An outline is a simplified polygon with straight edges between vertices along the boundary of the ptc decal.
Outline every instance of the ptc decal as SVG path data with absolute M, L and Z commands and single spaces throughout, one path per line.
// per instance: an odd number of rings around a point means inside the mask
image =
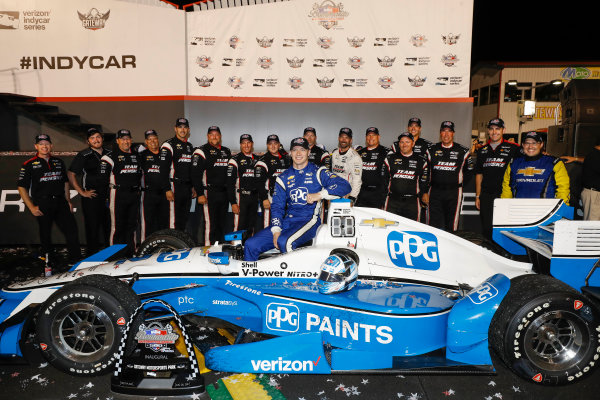
M 430 232 L 394 231 L 388 235 L 387 239 L 388 253 L 391 260 L 396 266 L 404 268 L 411 268 L 427 270 L 435 270 L 439 269 L 440 265 L 438 254 L 438 244 L 436 236 Z

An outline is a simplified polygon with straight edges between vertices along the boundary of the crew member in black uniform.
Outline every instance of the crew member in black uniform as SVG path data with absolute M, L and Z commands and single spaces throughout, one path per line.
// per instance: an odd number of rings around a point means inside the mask
M 476 200 L 476 206 L 480 211 L 480 215 L 482 227 L 482 232 L 485 237 L 492 240 L 493 218 L 493 204 L 495 198 L 500 198 L 502 191 L 502 184 L 504 175 L 507 167 L 513 159 L 520 154 L 521 148 L 517 144 L 503 140 L 503 135 L 505 131 L 505 125 L 503 120 L 499 118 L 493 118 L 487 125 L 489 140 L 487 144 L 478 150 L 475 166 Z
M 152 233 L 158 230 L 168 228 L 169 222 L 167 217 L 170 204 L 166 198 L 164 188 L 162 184 L 160 172 L 160 146 L 157 132 L 153 129 L 145 131 L 145 149 L 139 155 L 139 160 L 143 174 L 142 179 L 142 189 L 140 205 L 140 242 L 142 242 Z
M 243 230 L 247 231 L 248 237 L 252 236 L 256 222 L 258 202 L 258 197 L 257 184 L 255 176 L 255 165 L 257 161 L 257 157 L 253 152 L 253 140 L 251 135 L 243 133 L 240 137 L 240 151 L 228 161 L 227 180 L 227 187 L 228 199 L 231 206 L 234 218 L 233 231 Z
M 359 194 L 356 201 L 356 206 L 365 207 L 382 208 L 385 202 L 387 191 L 386 186 L 382 179 L 383 164 L 390 150 L 380 144 L 380 136 L 378 128 L 374 127 L 369 127 L 366 131 L 366 135 L 365 142 L 366 146 L 358 151 L 362 159 L 362 182 Z
M 398 148 L 399 152 L 394 152 L 389 154 L 385 161 L 383 169 L 383 180 L 386 185 L 387 198 L 385 204 L 385 210 L 394 213 L 398 215 L 418 221 L 421 213 L 421 202 L 428 204 L 429 171 L 426 159 L 418 155 L 413 151 L 414 145 L 414 138 L 408 131 L 399 135 Z
M 104 247 L 108 246 L 110 229 L 110 216 L 108 206 L 108 188 L 100 175 L 100 160 L 103 155 L 109 154 L 110 150 L 103 147 L 103 134 L 95 128 L 90 128 L 87 132 L 87 138 L 88 148 L 79 152 L 74 158 L 67 173 L 71 187 L 77 191 L 81 197 L 88 256 L 92 255 Z M 81 175 L 81 185 L 77 179 Z
M 41 247 L 42 254 L 50 258 L 47 262 L 51 261 L 52 248 L 51 231 L 54 222 L 66 238 L 69 264 L 73 264 L 81 258 L 81 253 L 76 222 L 72 213 L 73 207 L 70 200 L 70 192 L 66 165 L 62 160 L 51 155 L 52 145 L 50 137 L 45 134 L 38 134 L 35 139 L 36 156 L 24 162 L 20 170 L 17 184 L 19 193 L 25 204 L 38 221 Z
M 256 178 L 259 201 L 263 214 L 262 228 L 267 228 L 270 224 L 270 208 L 276 179 L 280 174 L 291 166 L 291 160 L 288 154 L 281 154 L 280 148 L 281 146 L 279 136 L 272 134 L 267 137 L 267 151 L 264 155 L 260 157 L 255 167 Z
M 422 157 L 427 158 L 427 153 L 433 144 L 429 141 L 421 137 L 420 138 L 422 127 L 421 121 L 418 117 L 413 117 L 409 119 L 407 127 L 407 132 L 412 134 L 414 141 L 413 153 L 417 155 Z M 392 152 L 399 152 L 398 146 L 398 142 L 402 135 L 400 135 L 397 141 L 393 143 L 392 148 Z
M 194 151 L 194 147 L 188 140 L 190 134 L 189 121 L 185 118 L 177 118 L 175 125 L 175 136 L 163 143 L 160 149 L 160 169 L 162 184 L 166 198 L 169 202 L 168 216 L 169 228 L 184 231 L 188 220 L 191 204 L 191 199 L 196 196 L 192 186 L 191 177 L 191 173 L 192 155 Z
M 226 188 L 228 162 L 231 157 L 231 151 L 226 147 L 221 145 L 222 138 L 219 126 L 210 126 L 207 133 L 207 143 L 195 149 L 192 162 L 192 179 L 195 190 L 198 195 L 197 203 L 203 205 L 204 212 L 205 234 L 204 232 L 205 246 L 217 241 L 221 242 L 224 240 L 225 226 L 228 208 L 227 186 Z
M 440 128 L 440 142 L 435 144 L 429 151 L 429 167 L 431 171 L 429 217 L 429 225 L 454 233 L 458 228 L 459 218 L 462 201 L 463 184 L 468 178 L 473 169 L 473 164 L 469 149 L 459 144 L 454 142 L 455 125 L 450 121 L 443 121 Z
M 104 155 L 101 160 L 100 172 L 109 188 L 109 205 L 111 220 L 110 245 L 117 244 L 127 244 L 126 255 L 132 255 L 135 249 L 135 234 L 139 209 L 141 182 L 142 172 L 138 154 L 131 151 L 132 140 L 130 131 L 126 129 L 120 129 L 117 133 L 117 148 L 109 155 Z
M 308 141 L 309 147 L 309 157 L 308 161 L 313 163 L 318 166 L 325 166 L 330 170 L 330 154 L 325 150 L 324 146 L 320 145 L 316 143 L 316 132 L 315 128 L 311 127 L 306 127 L 303 134 L 304 138 Z

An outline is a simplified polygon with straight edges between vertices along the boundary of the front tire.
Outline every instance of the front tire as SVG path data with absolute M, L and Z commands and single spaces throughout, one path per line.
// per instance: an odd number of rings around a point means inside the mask
M 547 385 L 560 385 L 570 383 L 588 375 L 600 358 L 600 313 L 591 301 L 565 284 L 552 277 L 544 275 L 523 275 L 512 280 L 510 290 L 500 305 L 491 322 L 489 336 L 490 344 L 507 366 L 522 378 Z

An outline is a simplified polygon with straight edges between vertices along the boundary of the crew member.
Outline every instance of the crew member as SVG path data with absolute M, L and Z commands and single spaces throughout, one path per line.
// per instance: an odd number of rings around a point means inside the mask
M 195 149 L 192 162 L 192 179 L 195 190 L 198 195 L 197 202 L 203 206 L 205 229 L 205 246 L 217 241 L 221 242 L 224 240 L 225 224 L 228 209 L 227 180 L 228 161 L 231 157 L 231 151 L 226 147 L 221 145 L 222 139 L 220 128 L 216 126 L 210 126 L 207 132 L 207 143 Z
M 426 159 L 414 153 L 414 139 L 411 133 L 405 132 L 399 136 L 398 151 L 389 154 L 384 163 L 383 176 L 383 181 L 386 185 L 387 198 L 385 204 L 385 210 L 404 217 L 419 221 L 421 209 L 421 201 L 427 206 L 429 200 L 428 195 L 429 175 L 429 171 Z
M 455 125 L 452 121 L 443 121 L 440 128 L 440 141 L 430 148 L 428 164 L 431 171 L 431 177 L 429 201 L 429 225 L 452 232 L 458 229 L 459 218 L 462 201 L 463 184 L 473 169 L 473 164 L 468 148 L 454 142 Z
M 502 182 L 506 168 L 513 158 L 520 154 L 520 145 L 503 140 L 503 135 L 505 131 L 505 125 L 503 120 L 499 118 L 493 118 L 487 125 L 489 140 L 487 144 L 478 150 L 475 166 L 476 200 L 475 204 L 480 211 L 480 215 L 483 235 L 490 240 L 492 239 L 492 231 L 493 205 L 494 199 L 500 197 L 502 190 Z
M 60 159 L 51 155 L 52 145 L 49 135 L 40 134 L 35 137 L 35 148 L 37 152 L 36 156 L 24 162 L 20 170 L 17 184 L 19 193 L 24 203 L 38 222 L 41 247 L 42 254 L 46 257 L 46 261 L 50 264 L 52 250 L 51 230 L 54 222 L 66 238 L 69 264 L 75 264 L 81 257 L 81 253 L 76 222 L 72 213 L 73 209 L 70 198 L 70 193 L 66 164 Z
M 191 204 L 191 198 L 196 196 L 192 186 L 191 177 L 191 164 L 194 148 L 188 140 L 190 134 L 189 121 L 185 118 L 177 118 L 174 129 L 176 135 L 163 143 L 160 149 L 160 169 L 162 184 L 166 199 L 169 201 L 169 215 L 168 213 L 169 228 L 184 231 L 188 220 Z
M 279 150 L 281 146 L 278 135 L 272 134 L 267 137 L 267 152 L 257 161 L 255 169 L 259 201 L 263 214 L 263 228 L 269 227 L 271 216 L 270 210 L 275 183 L 276 179 L 280 174 L 291 166 L 291 160 L 288 154 L 282 155 Z
M 318 166 L 326 166 L 328 169 L 330 166 L 330 154 L 326 151 L 325 147 L 316 143 L 316 132 L 315 128 L 311 127 L 305 127 L 303 137 L 308 141 L 309 145 L 309 162 L 311 162 Z
M 139 209 L 142 172 L 138 154 L 131 151 L 132 140 L 130 131 L 126 129 L 120 129 L 117 133 L 117 148 L 109 155 L 104 155 L 101 160 L 100 172 L 109 188 L 109 205 L 111 220 L 111 228 L 109 240 L 110 244 L 127 244 L 126 254 L 132 255 L 135 249 L 135 234 Z
M 344 178 L 350 183 L 352 190 L 346 197 L 355 202 L 360 190 L 362 183 L 361 179 L 362 173 L 362 159 L 358 152 L 352 148 L 352 129 L 345 127 L 340 129 L 338 137 L 338 148 L 333 151 L 331 155 L 331 171 L 335 174 Z
M 140 165 L 143 173 L 142 182 L 142 191 L 140 205 L 140 242 L 144 241 L 150 234 L 158 230 L 168 228 L 169 224 L 168 218 L 169 203 L 166 198 L 160 172 L 160 147 L 158 134 L 155 130 L 151 129 L 145 132 L 145 149 L 140 153 L 139 158 Z
M 596 136 L 596 144 L 592 151 L 586 155 L 583 162 L 582 177 L 582 183 L 583 189 L 581 193 L 581 197 L 583 206 L 583 220 L 600 220 L 600 136 Z
M 71 187 L 77 191 L 81 197 L 86 240 L 86 250 L 87 256 L 94 254 L 104 247 L 108 246 L 110 229 L 110 216 L 107 202 L 108 194 L 108 188 L 100 175 L 100 160 L 103 155 L 110 154 L 110 150 L 103 147 L 103 134 L 95 128 L 90 128 L 87 132 L 87 140 L 88 148 L 79 152 L 74 158 L 67 173 Z M 80 184 L 77 177 L 81 177 L 81 184 Z
M 255 166 L 257 158 L 253 151 L 253 140 L 251 135 L 243 133 L 240 137 L 240 151 L 228 161 L 227 178 L 227 187 L 228 199 L 231 206 L 234 217 L 233 231 L 246 230 L 250 237 L 253 233 L 256 223 L 258 200 L 258 196 L 257 185 L 255 175 Z
M 371 127 L 366 130 L 365 147 L 359 150 L 358 153 L 362 159 L 362 175 L 361 177 L 362 183 L 358 197 L 355 206 L 379 208 L 383 208 L 387 192 L 385 183 L 382 180 L 382 173 L 383 167 L 386 157 L 390 150 L 380 144 L 380 136 L 378 128 Z
M 417 155 L 422 157 L 427 158 L 427 153 L 433 145 L 431 142 L 421 137 L 422 124 L 420 119 L 416 117 L 413 117 L 408 120 L 407 132 L 412 134 L 414 141 L 413 153 Z M 402 135 L 400 135 L 397 142 L 392 145 L 392 152 L 399 152 L 398 143 Z
M 301 137 L 292 140 L 290 147 L 292 166 L 277 177 L 271 208 L 272 216 L 270 227 L 262 230 L 246 241 L 244 251 L 246 261 L 256 261 L 261 253 L 277 247 L 282 252 L 288 252 L 311 240 L 315 235 L 320 223 L 321 203 L 322 199 L 331 199 L 344 196 L 350 192 L 351 188 L 346 180 L 330 172 L 324 167 L 318 167 L 308 161 L 309 147 L 307 140 Z
M 570 180 L 564 164 L 559 158 L 542 154 L 543 140 L 539 132 L 531 131 L 523 135 L 522 143 L 523 149 L 523 155 L 515 158 L 507 167 L 504 175 L 501 198 L 561 198 L 568 206 L 570 194 Z

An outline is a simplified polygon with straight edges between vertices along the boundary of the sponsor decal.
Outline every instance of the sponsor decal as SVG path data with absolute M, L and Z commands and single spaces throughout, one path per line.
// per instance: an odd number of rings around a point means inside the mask
M 288 83 L 292 89 L 298 89 L 304 83 L 300 77 L 297 77 L 295 76 L 288 79 Z
M 242 84 L 244 83 L 244 82 L 241 77 L 233 76 L 228 78 L 227 83 L 230 86 L 235 89 L 240 89 Z
M 195 300 L 193 297 L 190 297 L 186 295 L 182 297 L 178 297 L 177 301 L 179 306 L 187 304 L 191 305 L 194 304 Z
M 294 332 L 298 331 L 300 325 L 299 320 L 300 313 L 298 307 L 293 304 L 271 303 L 267 305 L 266 312 L 266 325 L 268 329 L 287 332 Z
M 331 37 L 319 37 L 317 41 L 317 43 L 320 47 L 324 49 L 328 49 L 335 43 Z
M 195 36 L 190 43 L 190 45 L 214 46 L 216 43 L 216 38 L 214 37 L 205 37 Z
M 373 44 L 375 47 L 390 46 L 396 46 L 400 43 L 400 38 L 398 37 L 376 37 Z
M 441 60 L 443 63 L 445 65 L 449 67 L 454 67 L 455 65 L 459 60 L 455 54 L 449 53 L 447 54 L 442 56 Z
M 255 78 L 253 81 L 253 87 L 276 87 L 278 82 L 278 79 L 274 78 Z
M 299 187 L 292 190 L 291 190 L 289 195 L 291 200 L 292 200 L 292 204 L 306 204 L 307 197 L 308 193 L 308 189 L 305 187 Z
M 360 38 L 356 36 L 355 36 L 351 38 L 347 38 L 348 43 L 351 47 L 356 48 L 358 48 L 362 46 L 365 40 L 365 38 Z
M 257 61 L 257 64 L 263 69 L 270 69 L 271 65 L 273 65 L 273 61 L 271 57 L 263 56 L 265 57 L 259 57 Z
M 341 2 L 337 4 L 331 0 L 326 0 L 321 3 L 314 3 L 312 9 L 308 15 L 312 20 L 317 22 L 321 26 L 328 30 L 338 25 L 338 22 L 342 21 L 350 14 L 344 10 L 344 6 Z
M 82 22 L 83 27 L 87 29 L 94 30 L 98 30 L 104 28 L 107 21 L 110 15 L 110 9 L 104 13 L 99 12 L 97 8 L 91 8 L 88 12 L 84 14 L 78 11 L 77 12 L 79 18 Z
M 268 48 L 272 46 L 274 39 L 275 38 L 268 38 L 265 36 L 262 37 L 264 38 L 256 38 L 256 40 L 259 46 L 263 48 Z
M 349 58 L 347 62 L 350 66 L 351 68 L 355 69 L 355 70 L 360 68 L 364 63 L 364 61 L 361 57 L 355 56 L 350 58 Z
M 209 78 L 205 76 L 200 77 L 202 78 L 195 77 L 195 78 L 197 82 L 200 87 L 210 87 L 214 80 L 214 77 L 210 78 Z
M 409 41 L 413 46 L 418 47 L 423 47 L 424 45 L 428 40 L 425 36 L 426 35 L 419 34 L 415 34 L 410 37 Z
M 416 76 L 413 78 L 408 77 L 408 80 L 411 86 L 414 87 L 422 87 L 425 82 L 427 78 L 426 77 L 422 78 L 418 76 Z
M 526 168 L 520 169 L 517 172 L 517 174 L 527 176 L 536 176 L 534 175 L 540 174 L 540 175 L 544 173 L 545 169 L 538 169 L 534 167 L 531 166 Z
M 318 83 L 321 88 L 327 88 L 331 87 L 334 81 L 334 78 L 330 78 L 324 77 L 322 78 L 316 78 Z
M 498 295 L 498 291 L 490 282 L 486 282 L 469 292 L 467 296 L 474 304 L 481 304 L 497 296 Z
M 539 373 L 532 377 L 532 380 L 536 381 L 534 382 L 542 382 L 543 378 L 542 374 L 540 373 Z
M 562 70 L 560 74 L 561 78 L 566 80 L 581 79 L 587 79 L 591 77 L 592 73 L 590 69 L 583 67 L 567 67 Z
M 304 38 L 284 38 L 283 41 L 283 47 L 306 47 L 308 43 L 308 39 Z
M 48 347 L 47 344 L 43 343 L 40 343 L 40 346 L 41 350 L 45 351 L 45 349 L 46 351 Z
M 366 220 L 362 220 L 360 223 L 361 226 L 371 226 L 374 228 L 381 228 L 385 229 L 389 226 L 397 226 L 398 222 L 397 221 L 393 221 L 387 220 L 383 218 L 372 218 L 374 219 Z
M 120 317 L 116 322 L 118 326 L 119 325 L 122 326 L 126 324 L 126 321 L 124 317 Z
M 317 330 L 326 333 L 332 336 L 370 343 L 373 339 L 382 344 L 390 344 L 393 340 L 392 328 L 388 326 L 379 326 L 370 324 L 355 322 L 350 322 L 342 319 L 334 318 L 327 316 L 321 316 L 311 313 L 306 313 L 306 331 L 310 331 Z
M 404 65 L 407 66 L 428 66 L 431 60 L 430 57 L 406 57 L 405 60 Z
M 404 231 L 392 231 L 387 238 L 388 254 L 394 265 L 404 268 L 412 268 L 428 270 L 435 270 L 439 269 L 440 265 L 438 254 L 438 243 L 435 235 L 428 232 Z
M 313 67 L 334 67 L 337 65 L 338 59 L 314 59 L 313 62 Z
M 19 11 L 0 11 L 0 29 L 19 29 Z M 35 22 L 35 18 L 33 21 Z
M 281 356 L 276 360 L 250 360 L 253 370 L 259 372 L 309 372 L 313 371 L 313 367 L 316 367 L 320 361 L 321 356 L 319 356 L 316 361 L 308 360 L 284 360 Z
M 583 307 L 584 303 L 580 300 L 575 300 L 574 303 L 574 309 L 577 310 L 581 309 Z
M 222 65 L 223 66 L 234 66 L 239 67 L 244 65 L 245 63 L 245 59 L 243 58 L 223 58 Z
M 349 79 L 344 79 L 343 86 L 344 87 L 365 87 L 369 81 L 365 78 L 347 78 Z M 341 171 L 334 171 L 337 172 L 343 172 Z
M 227 300 L 219 300 L 215 299 L 211 301 L 213 305 L 233 306 L 237 306 L 238 304 L 238 302 L 237 301 Z
M 242 285 L 235 283 L 230 280 L 226 280 L 225 286 L 230 286 L 232 287 L 251 294 L 257 295 L 261 295 L 263 293 L 259 290 L 258 290 Z
M 387 89 L 391 88 L 391 85 L 395 83 L 395 82 L 392 77 L 384 76 L 385 77 L 381 77 L 378 79 L 378 83 L 382 88 Z
M 455 45 L 460 37 L 460 34 L 456 34 L 450 33 L 446 35 L 442 35 L 442 39 L 444 44 L 451 45 Z
M 385 56 L 382 58 L 377 57 L 377 59 L 381 67 L 387 68 L 392 66 L 395 61 L 396 57 L 391 58 L 387 56 Z
M 292 58 L 286 58 L 287 61 L 289 66 L 293 68 L 300 68 L 302 65 L 304 61 L 304 58 L 300 59 L 298 57 L 294 57 Z
M 233 36 L 231 36 L 229 40 L 229 46 L 234 49 L 236 49 L 241 43 L 241 42 L 240 38 L 235 35 Z
M 190 253 L 190 249 L 181 249 L 183 250 L 178 250 L 170 252 L 166 252 L 160 253 L 158 257 L 157 258 L 157 262 L 162 263 L 164 262 L 179 261 L 184 259 L 187 258 Z
M 435 85 L 459 85 L 463 82 L 463 77 L 461 76 L 455 76 L 453 77 L 438 77 L 437 76 Z
M 177 333 L 173 332 L 173 327 L 168 323 L 162 324 L 159 322 L 152 322 L 147 326 L 141 323 L 135 337 L 138 343 L 157 344 L 161 345 L 166 344 L 174 344 L 179 337 Z
M 205 68 L 209 67 L 212 62 L 211 58 L 209 56 L 201 55 L 196 58 L 196 62 L 201 68 Z
M 136 55 L 123 55 L 117 56 L 113 55 L 107 56 L 97 56 L 22 56 L 20 59 L 20 68 L 23 70 L 32 69 L 36 70 L 49 69 L 93 69 L 91 70 L 101 69 L 118 68 L 116 69 L 136 68 Z

